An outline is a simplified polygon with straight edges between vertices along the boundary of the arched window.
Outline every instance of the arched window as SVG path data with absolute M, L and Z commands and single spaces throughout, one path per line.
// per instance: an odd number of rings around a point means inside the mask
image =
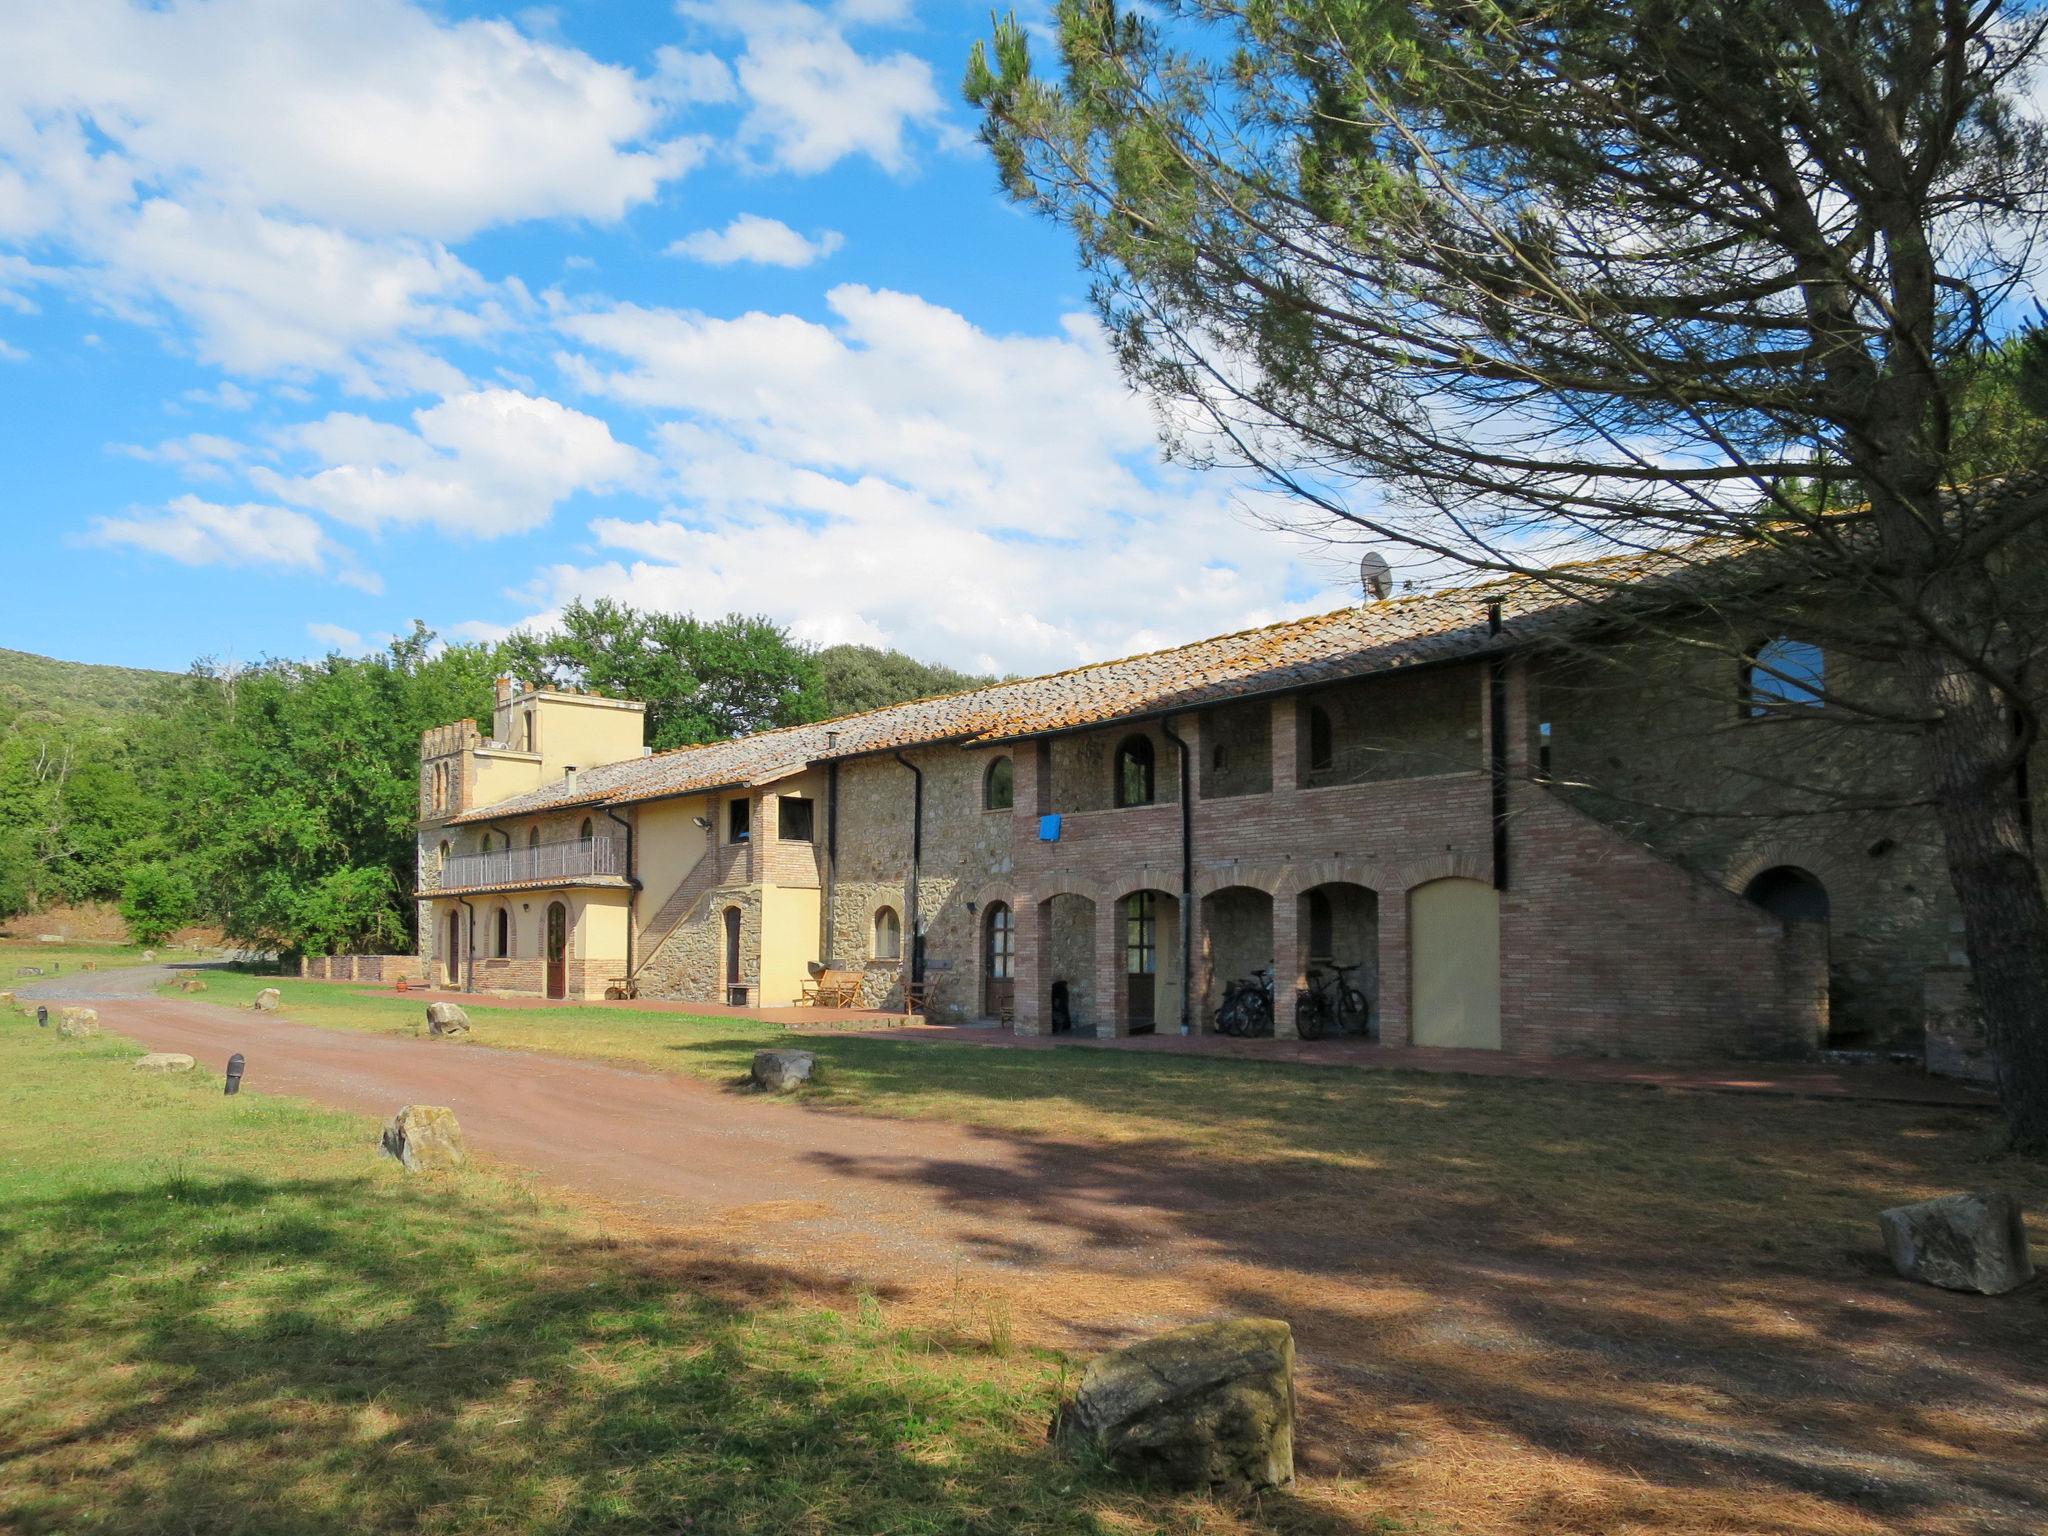
M 1328 771 L 1335 766 L 1334 725 L 1330 713 L 1320 705 L 1311 705 L 1308 715 L 1308 766 L 1311 772 Z
M 446 804 L 447 776 L 446 764 L 436 764 L 432 770 L 431 807 L 437 811 L 444 809 Z
M 541 831 L 538 825 L 529 829 L 528 849 L 538 849 L 541 842 Z
M 523 712 L 523 734 L 522 747 L 525 752 L 533 753 L 536 749 L 535 711 L 529 708 Z
M 900 960 L 902 951 L 902 935 L 901 920 L 895 909 L 886 906 L 877 910 L 874 917 L 872 955 L 877 960 Z
M 445 870 L 452 852 L 452 843 L 448 840 L 443 838 L 438 847 L 439 861 L 439 867 Z
M 990 810 L 1011 810 L 1014 804 L 1014 764 L 1010 756 L 1000 756 L 991 763 L 985 776 L 984 787 L 984 806 Z
M 509 910 L 501 905 L 495 912 L 493 923 L 493 955 L 497 958 L 507 958 L 510 954 L 510 925 Z
M 1114 803 L 1120 807 L 1152 804 L 1155 798 L 1154 749 L 1151 741 L 1147 736 L 1135 735 L 1125 739 L 1117 749 L 1115 762 Z
M 1759 645 L 1743 664 L 1741 678 L 1742 712 L 1752 718 L 1783 713 L 1790 708 L 1821 706 L 1825 690 L 1825 658 L 1820 646 L 1788 636 L 1780 636 Z
M 582 821 L 579 831 L 579 841 L 585 845 L 589 845 L 594 840 L 594 823 L 592 818 L 587 817 Z

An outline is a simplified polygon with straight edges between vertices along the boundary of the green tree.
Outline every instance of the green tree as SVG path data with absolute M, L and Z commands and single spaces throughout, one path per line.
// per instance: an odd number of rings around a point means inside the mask
M 945 666 L 921 662 L 899 651 L 853 644 L 839 644 L 820 649 L 814 657 L 819 677 L 817 695 L 823 719 L 880 708 L 895 703 L 988 685 L 1001 679 L 991 676 L 969 674 Z
M 197 893 L 189 875 L 165 862 L 152 861 L 135 864 L 128 872 L 121 895 L 120 910 L 133 943 L 155 945 L 192 920 L 197 907 Z
M 1124 370 L 1159 401 L 1172 445 L 1192 460 L 1252 467 L 1319 523 L 1488 571 L 1532 571 L 1568 554 L 1684 548 L 1690 539 L 1762 551 L 1778 596 L 1826 594 L 1843 643 L 1894 656 L 1904 698 L 1829 699 L 1918 745 L 1922 800 L 1936 808 L 2015 1139 L 2048 1147 L 2048 906 L 2015 779 L 2043 724 L 2030 676 L 2048 623 L 2035 583 L 2002 583 L 2048 509 L 2042 481 L 1971 487 L 1956 435 L 1960 397 L 2034 246 L 2048 185 L 2040 132 L 2018 107 L 2045 25 L 2038 5 L 1907 0 L 1177 0 L 1143 13 L 1108 0 L 1059 0 L 1059 78 L 1035 75 L 1027 31 L 1012 18 L 970 60 L 966 87 L 1008 189 L 1073 232 Z M 1551 575 L 1552 589 L 1615 603 L 1626 596 L 1598 567 Z
M 504 667 L 529 682 L 550 687 L 579 687 L 645 703 L 647 742 L 658 750 L 706 742 L 818 718 L 818 671 L 810 650 L 765 617 L 734 615 L 706 622 L 687 615 L 647 612 L 603 598 L 591 603 L 571 602 L 556 629 L 545 634 L 515 633 L 500 648 Z

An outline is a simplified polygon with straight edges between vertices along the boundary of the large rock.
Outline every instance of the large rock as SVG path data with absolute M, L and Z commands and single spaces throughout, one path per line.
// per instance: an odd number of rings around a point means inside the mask
M 426 1016 L 430 1035 L 437 1036 L 467 1034 L 471 1028 L 470 1018 L 462 1006 L 446 1002 L 432 1002 L 427 1005 Z
M 194 1070 L 195 1060 L 190 1054 L 155 1052 L 144 1055 L 133 1063 L 135 1070 L 160 1073 L 180 1073 Z
M 96 1010 L 86 1007 L 68 1006 L 60 1010 L 58 1027 L 60 1035 L 78 1039 L 95 1037 L 99 1032 L 99 1028 Z
M 778 1093 L 794 1091 L 812 1080 L 815 1069 L 815 1057 L 812 1053 L 794 1049 L 765 1049 L 756 1052 L 752 1062 L 751 1079 L 754 1086 L 761 1090 Z
M 1949 1289 L 1997 1295 L 2014 1290 L 2032 1278 L 2033 1272 L 2019 1201 L 2009 1193 L 1964 1193 L 1888 1209 L 1879 1214 L 1887 1254 L 1899 1275 Z
M 263 989 L 258 993 L 252 1005 L 258 1011 L 278 1011 L 281 1006 L 281 994 L 278 988 L 273 987 Z
M 385 1153 L 399 1160 L 409 1172 L 418 1172 L 461 1166 L 466 1160 L 462 1132 L 451 1109 L 439 1106 L 405 1106 L 387 1123 L 382 1134 L 382 1147 Z
M 186 975 L 180 978 L 178 985 L 179 991 L 185 993 L 194 993 L 208 990 L 208 983 L 204 978 L 194 975 Z
M 1054 1437 L 1071 1446 L 1084 1446 L 1121 1472 L 1183 1489 L 1271 1489 L 1293 1482 L 1294 1348 L 1289 1324 L 1276 1319 L 1242 1319 L 1177 1329 L 1097 1358 L 1086 1367 L 1074 1398 L 1061 1408 L 1053 1423 Z
M 155 950 L 145 949 L 142 953 L 141 958 L 142 962 L 147 963 L 154 963 L 157 958 Z

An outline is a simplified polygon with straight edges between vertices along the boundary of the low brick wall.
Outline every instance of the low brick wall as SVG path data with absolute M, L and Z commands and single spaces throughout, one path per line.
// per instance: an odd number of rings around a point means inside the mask
M 419 957 L 411 955 L 343 955 L 302 957 L 299 973 L 302 979 L 345 981 L 390 985 L 402 979 L 412 984 L 424 980 L 423 966 Z

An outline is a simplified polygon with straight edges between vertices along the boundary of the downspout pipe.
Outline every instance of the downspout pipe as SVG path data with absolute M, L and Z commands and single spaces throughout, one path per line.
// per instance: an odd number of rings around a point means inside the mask
M 922 821 L 924 798 L 924 776 L 922 770 L 898 750 L 892 753 L 895 761 L 910 771 L 914 777 L 914 785 L 911 869 L 907 897 L 907 925 L 911 947 L 910 964 L 910 979 L 915 983 L 924 980 L 924 952 L 919 928 L 920 910 L 919 904 L 922 848 Z
M 643 885 L 637 873 L 635 831 L 634 824 L 621 817 L 608 806 L 600 807 L 609 818 L 624 829 L 626 849 L 626 876 L 629 887 L 626 974 L 629 982 L 635 977 L 637 970 L 637 901 Z
M 1191 993 L 1194 883 L 1192 837 L 1194 783 L 1191 748 L 1169 721 L 1162 721 L 1161 732 L 1178 750 L 1181 838 L 1181 873 L 1179 897 L 1180 939 L 1179 947 L 1180 1001 L 1179 1032 L 1184 1036 L 1193 1034 L 1193 1014 Z
M 820 952 L 821 965 L 829 969 L 834 965 L 836 929 L 835 907 L 838 848 L 838 824 L 840 764 L 836 757 L 827 763 L 826 846 L 826 862 L 822 880 Z
M 1506 696 L 1507 657 L 1497 651 L 1488 658 L 1487 671 L 1489 722 L 1489 781 L 1491 808 L 1491 842 L 1493 885 L 1497 891 L 1509 888 L 1508 792 L 1509 788 L 1507 739 L 1508 715 Z M 1488 604 L 1487 619 L 1489 637 L 1499 638 L 1503 628 L 1501 604 Z

